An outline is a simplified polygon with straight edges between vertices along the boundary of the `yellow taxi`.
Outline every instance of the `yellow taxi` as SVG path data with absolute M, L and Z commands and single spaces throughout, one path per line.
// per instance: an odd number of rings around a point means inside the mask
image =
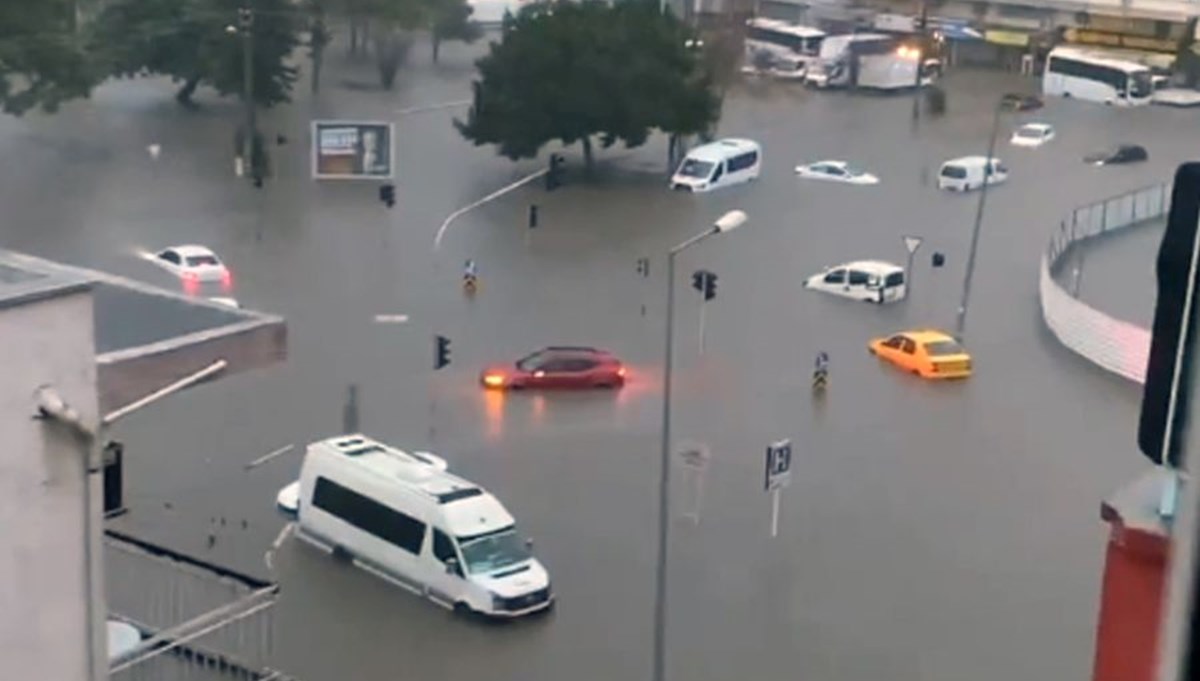
M 971 356 L 952 336 L 940 331 L 927 329 L 900 332 L 887 337 L 873 339 L 868 346 L 869 352 L 901 369 L 928 379 L 966 378 L 972 374 Z

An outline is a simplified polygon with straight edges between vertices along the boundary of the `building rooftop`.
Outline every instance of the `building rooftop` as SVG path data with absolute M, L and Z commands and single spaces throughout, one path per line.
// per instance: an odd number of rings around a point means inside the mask
M 65 265 L 10 251 L 0 250 L 0 309 L 90 289 L 93 299 L 98 391 L 102 411 L 111 411 L 222 359 L 228 363 L 222 375 L 260 368 L 282 361 L 286 356 L 286 324 L 279 316 L 229 307 L 206 299 L 186 296 L 122 277 Z

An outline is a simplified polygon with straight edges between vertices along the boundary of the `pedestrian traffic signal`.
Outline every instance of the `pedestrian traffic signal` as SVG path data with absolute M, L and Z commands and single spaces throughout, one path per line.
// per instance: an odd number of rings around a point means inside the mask
M 450 364 L 450 339 L 441 335 L 435 335 L 435 346 L 434 369 L 439 370 Z
M 391 183 L 380 185 L 379 192 L 379 198 L 389 209 L 395 206 L 395 186 Z
M 531 230 L 538 226 L 538 206 L 532 204 L 529 206 L 528 217 L 528 226 Z
M 717 279 L 717 275 L 711 272 L 707 272 L 704 284 L 704 300 L 707 301 L 713 299 L 715 295 Z
M 942 267 L 945 263 L 945 257 L 943 253 L 939 252 L 935 252 L 932 254 L 931 263 L 932 267 L 937 268 Z
M 701 292 L 704 290 L 705 274 L 707 273 L 703 270 L 699 270 L 693 273 L 693 281 L 692 286 L 696 291 Z
M 1157 257 L 1157 298 L 1138 431 L 1138 445 L 1145 456 L 1155 463 L 1177 467 L 1182 467 L 1180 445 L 1187 416 L 1191 385 L 1190 369 L 1195 342 L 1195 281 L 1192 270 L 1197 238 L 1197 219 L 1200 214 L 1200 163 L 1188 163 L 1180 166 L 1176 172 L 1167 225 Z M 1191 309 L 1186 309 L 1190 297 Z

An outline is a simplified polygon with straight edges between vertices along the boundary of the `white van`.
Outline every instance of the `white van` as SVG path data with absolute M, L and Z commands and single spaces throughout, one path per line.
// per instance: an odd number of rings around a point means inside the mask
M 965 191 L 982 187 L 984 183 L 986 174 L 988 184 L 1000 184 L 1008 179 L 1008 169 L 1000 159 L 993 157 L 990 161 L 983 156 L 968 156 L 947 161 L 941 166 L 938 177 L 938 188 L 943 189 Z
M 701 192 L 750 181 L 759 177 L 762 158 L 760 144 L 748 139 L 726 138 L 694 148 L 687 155 L 671 179 L 670 187 L 675 190 Z
M 361 568 L 455 611 L 504 618 L 517 617 L 552 607 L 553 596 L 547 571 L 529 552 L 529 543 L 518 535 L 513 518 L 496 498 L 481 487 L 444 471 L 444 462 L 430 455 L 406 453 L 361 435 L 344 435 L 309 444 L 301 471 L 296 535 L 318 548 L 350 559 Z
M 827 268 L 821 272 L 804 280 L 804 288 L 849 298 L 880 304 L 896 302 L 905 298 L 907 292 L 904 268 L 886 261 L 868 260 L 851 262 Z

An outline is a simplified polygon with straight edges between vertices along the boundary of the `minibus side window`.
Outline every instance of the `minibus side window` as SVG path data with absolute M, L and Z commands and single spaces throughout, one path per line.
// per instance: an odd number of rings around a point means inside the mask
M 313 506 L 326 512 L 363 531 L 416 555 L 420 553 L 426 530 L 426 524 L 420 521 L 323 477 L 318 477 L 313 492 Z
M 866 285 L 869 280 L 869 275 L 865 272 L 857 270 L 849 270 L 848 283 L 851 285 Z
M 434 556 L 440 563 L 444 564 L 451 559 L 455 559 L 455 574 L 462 576 L 462 567 L 452 542 L 446 534 L 440 530 L 435 528 L 433 532 L 433 552 Z

